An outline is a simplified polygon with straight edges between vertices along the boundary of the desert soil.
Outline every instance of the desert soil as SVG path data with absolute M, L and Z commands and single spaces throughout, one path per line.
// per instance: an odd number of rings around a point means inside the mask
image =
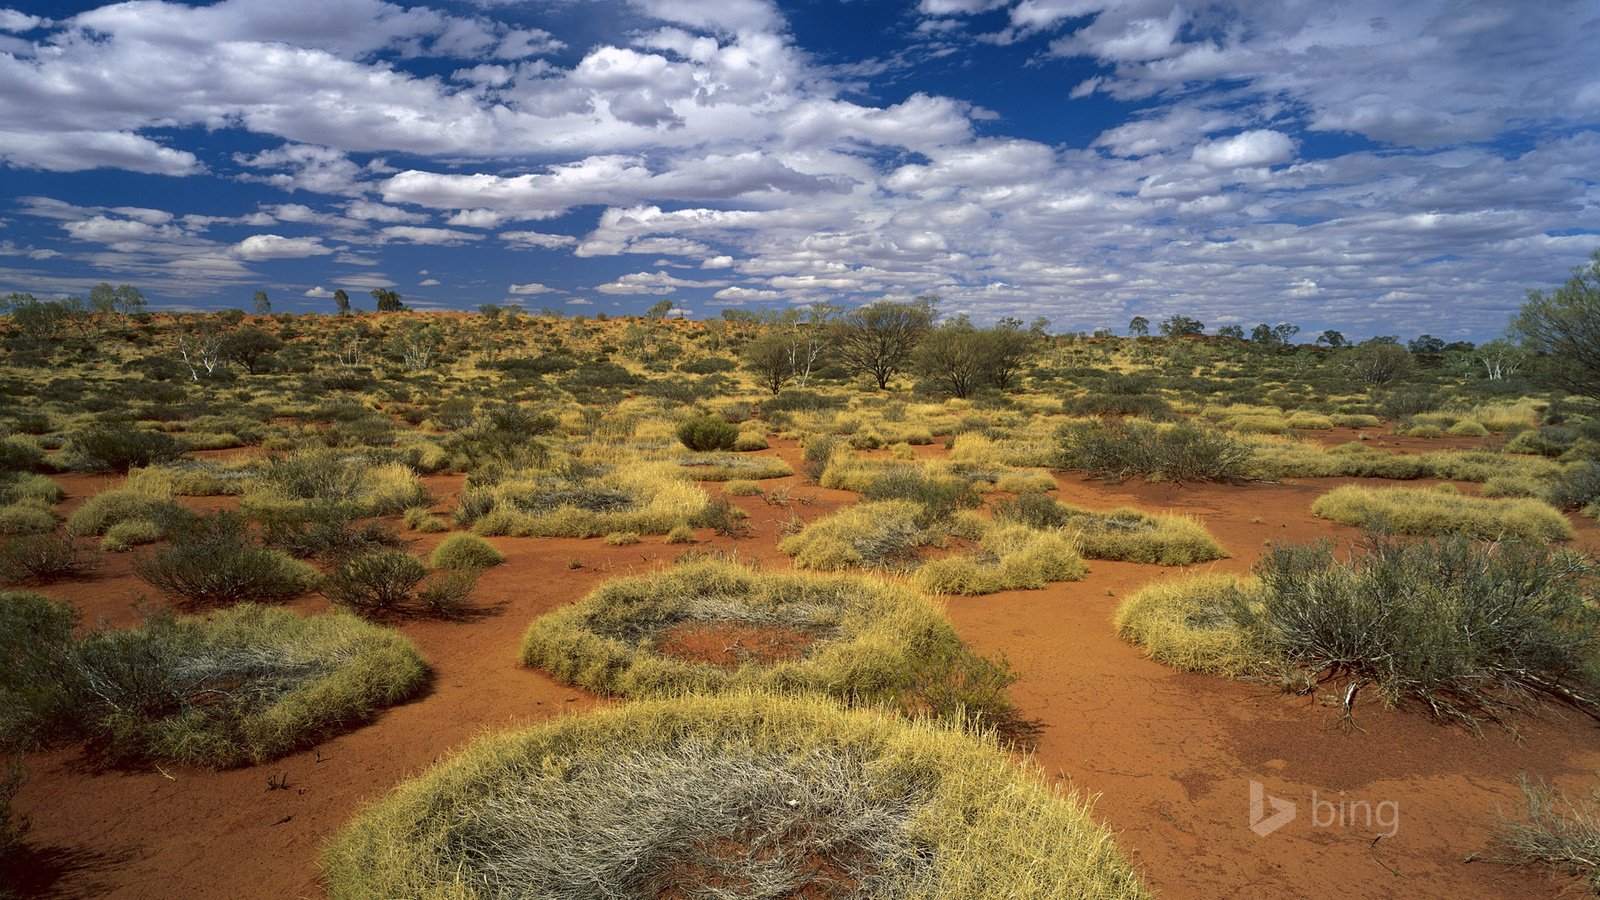
M 1091 560 L 1088 579 L 1043 589 L 947 600 L 948 614 L 963 637 L 982 652 L 1004 652 L 1023 676 L 1013 692 L 1024 713 L 1046 723 L 1035 758 L 1046 778 L 1088 796 L 1150 886 L 1166 897 L 1526 897 L 1574 891 L 1575 881 L 1488 860 L 1496 811 L 1519 809 L 1518 777 L 1525 772 L 1573 792 L 1586 792 L 1600 769 L 1600 724 L 1569 709 L 1545 705 L 1480 733 L 1436 723 L 1415 709 L 1385 709 L 1374 697 L 1359 698 L 1352 726 L 1320 695 L 1291 695 L 1265 685 L 1176 672 L 1150 661 L 1112 632 L 1111 617 L 1120 599 L 1152 580 L 1186 577 L 1184 570 Z M 622 548 L 591 540 L 493 538 L 508 562 L 484 574 L 468 620 L 399 622 L 436 672 L 429 692 L 367 725 L 267 765 L 217 772 L 175 767 L 106 771 L 73 747 L 33 755 L 16 806 L 32 820 L 33 857 L 17 877 L 26 896 L 148 898 L 211 897 L 250 898 L 321 897 L 318 851 L 366 803 L 479 735 L 583 711 L 605 701 L 516 664 L 519 641 L 532 618 L 576 600 L 607 578 L 667 565 L 687 550 L 721 549 L 774 566 L 788 566 L 774 545 L 786 530 L 858 500 L 790 477 L 762 483 L 786 502 L 739 496 L 754 531 L 735 540 L 703 530 L 689 549 L 654 536 Z M 1269 543 L 1357 539 L 1357 531 L 1311 517 L 1308 507 L 1318 494 L 1354 478 L 1235 486 L 1109 485 L 1058 475 L 1062 501 L 1098 510 L 1126 506 L 1196 515 L 1231 555 L 1188 571 L 1247 572 Z M 44 586 L 42 593 L 76 602 L 90 621 L 137 624 L 137 607 L 161 603 L 132 572 L 128 554 L 108 554 L 91 578 Z M 1267 796 L 1295 804 L 1295 819 L 1263 838 L 1250 829 L 1251 782 Z M 103 477 L 63 476 L 69 508 L 115 482 Z M 683 635 L 684 651 L 714 658 L 733 642 L 724 635 Z M 1414 452 L 1482 442 L 1388 440 L 1391 452 Z M 427 480 L 443 512 L 463 480 L 446 476 Z M 1574 517 L 1583 549 L 1600 551 L 1596 522 Z M 421 554 L 443 537 L 403 532 Z M 799 468 L 798 448 L 779 441 L 770 449 Z M 321 597 L 295 603 L 305 613 L 327 608 Z M 214 509 L 233 501 L 208 497 L 194 505 Z

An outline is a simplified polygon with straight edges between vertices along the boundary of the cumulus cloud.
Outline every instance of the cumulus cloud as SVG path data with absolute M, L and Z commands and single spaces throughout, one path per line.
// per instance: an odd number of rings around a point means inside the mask
M 259 234 L 248 237 L 233 246 L 233 253 L 242 259 L 253 260 L 290 259 L 333 254 L 334 250 L 323 245 L 318 237 L 299 237 L 291 238 L 273 234 Z
M 614 281 L 597 286 L 595 290 L 601 293 L 623 295 L 646 294 L 673 294 L 680 288 L 719 287 L 727 282 L 717 281 L 697 281 L 679 278 L 663 271 L 628 273 Z
M 516 295 L 533 295 L 547 293 L 551 292 L 553 289 L 537 282 L 531 282 L 527 283 L 519 284 L 514 283 L 508 286 L 507 290 L 509 294 Z
M 391 226 L 380 229 L 378 233 L 380 241 L 443 246 L 457 245 L 464 242 L 482 240 L 484 235 L 443 228 L 416 226 Z
M 1195 147 L 1191 155 L 1196 162 L 1213 169 L 1233 169 L 1277 165 L 1292 159 L 1295 149 L 1295 142 L 1288 136 L 1278 131 L 1259 129 L 1244 132 L 1229 138 L 1208 142 Z
M 554 249 L 564 247 L 575 246 L 579 240 L 574 236 L 562 234 L 552 234 L 533 231 L 509 231 L 498 234 L 501 240 L 516 247 L 527 248 Z

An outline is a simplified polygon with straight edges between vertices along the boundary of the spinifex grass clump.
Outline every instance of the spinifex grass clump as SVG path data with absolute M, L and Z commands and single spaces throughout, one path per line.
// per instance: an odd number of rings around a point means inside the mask
M 774 456 L 759 456 L 736 453 L 695 453 L 676 457 L 677 463 L 688 477 L 697 481 L 727 481 L 733 479 L 751 479 L 756 480 L 783 477 L 793 474 L 793 469 L 781 458 Z
M 603 693 L 634 697 L 668 694 L 686 690 L 721 691 L 754 686 L 813 690 L 867 702 L 897 702 L 924 657 L 961 644 L 948 624 L 925 599 L 888 581 L 861 577 L 764 573 L 730 561 L 702 560 L 651 575 L 612 579 L 577 603 L 536 619 L 523 642 L 522 663 L 546 668 L 560 678 Z M 785 659 L 748 658 L 732 669 L 670 653 L 671 636 L 685 628 L 722 626 L 781 632 L 794 638 Z
M 263 761 L 308 745 L 415 694 L 425 683 L 426 667 L 410 643 L 396 633 L 339 613 L 304 618 L 286 610 L 243 604 L 204 619 L 160 614 L 133 630 L 98 630 L 75 636 L 76 613 L 68 606 L 28 594 L 0 594 L 0 744 L 16 747 L 84 737 L 98 755 L 111 762 L 154 761 L 223 766 Z
M 633 531 L 646 534 L 664 534 L 681 525 L 709 525 L 714 509 L 709 496 L 686 478 L 684 470 L 670 461 L 630 461 L 625 464 L 595 464 L 577 460 L 560 460 L 550 466 L 516 469 L 496 475 L 496 479 L 471 477 L 455 512 L 456 519 L 482 535 L 593 537 L 619 531 Z
M 1346 485 L 1320 496 L 1311 507 L 1312 514 L 1344 524 L 1369 529 L 1381 529 L 1409 535 L 1459 534 L 1490 539 L 1508 538 L 1532 541 L 1566 541 L 1575 536 L 1570 522 L 1550 505 L 1535 499 L 1490 499 L 1460 495 L 1452 489 L 1374 488 Z
M 921 591 L 942 594 L 981 595 L 1007 590 L 1041 590 L 1053 582 L 1081 579 L 1089 572 L 1069 535 L 1063 532 L 1051 530 L 1042 531 L 1015 524 L 986 526 L 977 555 L 948 557 L 927 562 L 918 568 L 911 581 Z
M 1285 683 L 1338 679 L 1346 682 L 1346 709 L 1361 686 L 1372 684 L 1388 703 L 1417 700 L 1438 717 L 1472 723 L 1485 716 L 1495 719 L 1526 697 L 1556 698 L 1599 713 L 1590 674 L 1597 641 L 1593 562 L 1578 554 L 1520 542 L 1489 545 L 1454 537 L 1410 542 L 1376 537 L 1348 563 L 1339 561 L 1328 544 L 1276 548 L 1257 565 L 1255 578 L 1208 577 L 1154 585 L 1129 598 L 1118 611 L 1117 628 L 1122 636 L 1145 647 L 1152 657 L 1179 667 L 1224 674 L 1277 676 Z
M 798 533 L 784 539 L 777 545 L 780 551 L 792 557 L 798 567 L 826 571 L 836 571 L 853 567 L 886 567 L 914 565 L 921 549 L 941 542 L 944 536 L 924 522 L 928 507 L 910 500 L 889 500 L 857 504 L 811 523 Z
M 376 462 L 362 453 L 332 449 L 300 451 L 267 459 L 251 482 L 242 500 L 243 507 L 254 514 L 268 514 L 311 504 L 337 504 L 355 509 L 362 515 L 392 515 L 423 502 L 425 493 L 412 469 L 400 462 Z
M 1219 559 L 1227 555 L 1201 523 L 1190 517 L 1167 514 L 1151 515 L 1135 509 L 1123 508 L 1101 513 L 1069 506 L 1042 494 L 1023 494 L 996 505 L 996 520 L 1017 522 L 1036 529 L 1060 529 L 1071 535 L 1078 551 L 1086 558 L 1125 561 L 1177 566 Z
M 825 700 L 742 695 L 722 698 L 690 697 L 611 708 L 482 741 L 375 804 L 334 840 L 323 859 L 332 898 L 478 898 L 526 896 L 555 900 L 589 900 L 596 897 L 883 898 L 1139 898 L 1148 894 L 1081 800 L 1054 792 L 994 749 L 949 729 L 845 710 Z

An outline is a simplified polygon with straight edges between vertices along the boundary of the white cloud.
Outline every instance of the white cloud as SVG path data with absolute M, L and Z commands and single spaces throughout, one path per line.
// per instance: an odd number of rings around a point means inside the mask
M 319 238 L 311 237 L 288 238 L 275 234 L 258 234 L 245 238 L 233 247 L 234 254 L 243 259 L 251 260 L 290 259 L 333 254 L 334 250 L 323 245 Z
M 326 289 L 319 285 L 309 289 L 304 292 L 303 296 L 308 298 L 321 299 L 328 299 L 334 296 L 333 292 Z
M 441 284 L 440 280 L 433 278 L 425 278 L 419 282 L 419 286 L 426 287 L 437 286 Z
M 682 288 L 718 287 L 727 283 L 720 281 L 697 281 L 679 278 L 663 271 L 633 273 L 622 276 L 615 281 L 597 286 L 595 290 L 601 293 L 626 295 L 637 294 L 671 294 Z
M 125 131 L 99 131 L 29 132 L 8 129 L 0 124 L 0 161 L 19 167 L 55 172 L 74 172 L 100 168 L 113 168 L 142 173 L 175 176 L 199 175 L 205 169 L 193 153 L 163 146 L 148 138 Z
M 578 243 L 578 239 L 570 235 L 544 233 L 532 231 L 511 231 L 499 233 L 501 241 L 523 248 L 531 248 L 554 249 L 564 247 L 574 246 Z
M 1276 165 L 1292 160 L 1295 150 L 1295 142 L 1288 136 L 1278 131 L 1259 129 L 1244 132 L 1229 138 L 1208 142 L 1194 148 L 1192 158 L 1201 164 L 1214 169 L 1233 169 Z
M 378 233 L 381 241 L 443 246 L 457 245 L 463 242 L 482 240 L 482 235 L 450 229 L 415 226 L 391 226 L 380 229 Z
M 521 284 L 514 283 L 508 286 L 507 290 L 509 294 L 516 295 L 533 295 L 547 293 L 551 292 L 553 289 L 539 283 L 533 282 Z
M 749 302 L 774 301 L 781 299 L 784 295 L 778 291 L 755 289 L 739 286 L 731 286 L 714 292 L 713 298 L 728 305 L 737 305 Z

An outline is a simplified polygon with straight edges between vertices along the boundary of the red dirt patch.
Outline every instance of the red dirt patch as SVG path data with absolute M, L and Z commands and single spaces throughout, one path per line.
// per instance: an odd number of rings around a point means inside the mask
M 1360 730 L 1343 728 L 1331 707 L 1263 685 L 1174 672 L 1116 637 L 1109 620 L 1120 599 L 1145 584 L 1188 574 L 1154 565 L 1092 561 L 1087 581 L 944 602 L 960 635 L 982 653 L 1004 651 L 1023 678 L 1012 691 L 1023 715 L 1045 721 L 1036 761 L 1089 796 L 1149 885 L 1168 897 L 1555 897 L 1577 881 L 1466 858 L 1487 848 L 1496 811 L 1519 809 L 1518 774 L 1542 777 L 1569 793 L 1585 794 L 1600 769 L 1600 728 L 1583 716 L 1549 705 L 1514 720 L 1517 735 L 1489 726 L 1481 737 L 1368 700 L 1355 708 Z M 521 635 L 533 617 L 573 602 L 607 578 L 668 565 L 685 550 L 654 536 L 626 548 L 592 540 L 489 538 L 508 561 L 484 573 L 474 602 L 484 613 L 462 622 L 416 621 L 399 624 L 436 672 L 430 694 L 383 713 L 371 724 L 264 766 L 217 772 L 170 767 L 123 773 L 98 773 L 74 747 L 30 755 L 24 762 L 31 778 L 16 796 L 17 811 L 32 818 L 35 855 L 23 884 L 31 896 L 319 898 L 318 853 L 365 803 L 481 735 L 589 708 L 598 701 L 516 662 Z M 1352 541 L 1359 532 L 1310 516 L 1311 500 L 1340 483 L 1387 484 L 1355 479 L 1294 480 L 1280 485 L 1109 485 L 1061 475 L 1059 498 L 1069 504 L 1103 511 L 1121 506 L 1197 515 L 1232 557 L 1187 570 L 1247 572 L 1269 542 Z M 701 528 L 694 550 L 721 549 L 781 570 L 790 564 L 773 546 L 791 520 L 810 522 L 860 499 L 849 492 L 821 489 L 795 476 L 760 482 L 769 495 L 788 489 L 790 499 L 731 498 L 751 515 L 752 535 L 734 540 Z M 156 593 L 132 574 L 128 554 L 109 554 L 89 578 L 43 586 L 39 592 L 78 603 L 89 623 L 105 617 L 120 627 L 137 623 L 132 602 Z M 1250 781 L 1297 806 L 1298 818 L 1264 838 L 1249 828 Z M 1398 831 L 1350 815 L 1339 825 L 1318 825 L 1319 802 L 1397 802 Z M 63 476 L 71 505 L 117 481 L 103 476 Z M 1578 548 L 1600 550 L 1596 521 L 1574 516 Z M 460 483 L 442 477 L 426 479 L 444 510 Z M 427 554 L 444 536 L 402 532 L 417 555 Z M 777 440 L 770 451 L 799 467 L 795 443 Z M 315 596 L 292 605 L 304 613 L 328 608 Z M 289 789 L 266 791 L 268 777 L 282 775 Z M 918 457 L 947 455 L 942 448 L 917 447 Z
M 785 627 L 737 622 L 711 622 L 689 621 L 675 626 L 662 633 L 655 642 L 655 652 L 690 662 L 707 663 L 731 670 L 748 663 L 767 665 L 804 658 L 818 637 L 815 633 Z

